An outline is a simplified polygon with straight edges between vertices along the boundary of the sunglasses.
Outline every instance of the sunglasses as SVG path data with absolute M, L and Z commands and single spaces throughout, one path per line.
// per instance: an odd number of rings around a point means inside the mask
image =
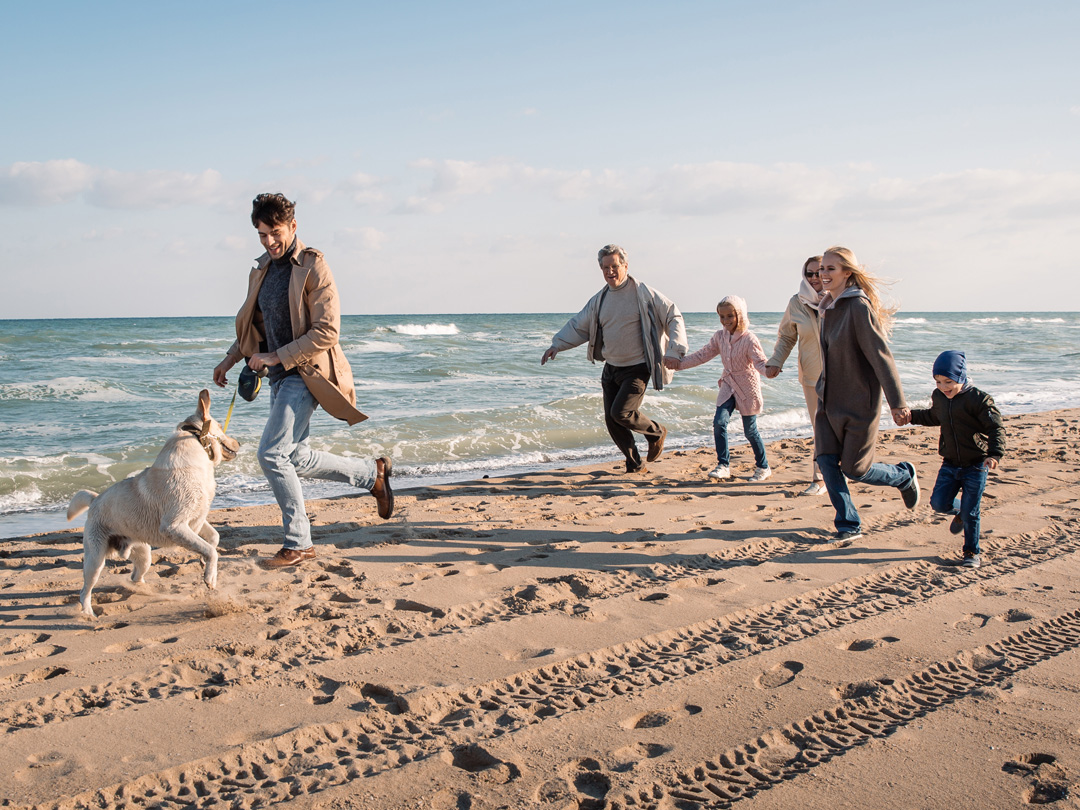
M 804 271 L 804 277 L 809 278 L 820 277 L 820 271 Z

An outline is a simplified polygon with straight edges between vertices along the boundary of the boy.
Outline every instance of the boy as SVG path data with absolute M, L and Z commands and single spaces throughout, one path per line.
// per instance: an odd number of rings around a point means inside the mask
M 970 568 L 980 568 L 980 503 L 989 470 L 996 469 L 1005 451 L 1005 432 L 1000 413 L 990 395 L 970 385 L 967 380 L 965 353 L 958 351 L 945 351 L 938 356 L 933 366 L 933 374 L 937 389 L 932 393 L 930 409 L 912 409 L 909 422 L 914 424 L 940 427 L 939 454 L 944 458 L 931 497 L 931 507 L 935 512 L 953 514 L 950 530 L 954 535 L 964 531 L 963 559 L 960 565 Z M 962 490 L 958 504 L 955 497 Z

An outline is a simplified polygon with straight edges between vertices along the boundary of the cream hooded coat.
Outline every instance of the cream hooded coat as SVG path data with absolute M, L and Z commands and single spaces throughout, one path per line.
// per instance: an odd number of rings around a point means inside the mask
M 804 386 L 814 387 L 821 373 L 822 365 L 820 342 L 820 317 L 816 306 L 820 297 L 803 276 L 799 292 L 790 299 L 779 326 L 776 344 L 767 365 L 782 369 L 793 348 L 798 347 L 797 365 L 799 382 Z

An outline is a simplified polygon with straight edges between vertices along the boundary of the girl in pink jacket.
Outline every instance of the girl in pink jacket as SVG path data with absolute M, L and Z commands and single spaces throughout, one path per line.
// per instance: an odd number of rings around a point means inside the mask
M 757 428 L 756 415 L 761 412 L 763 404 L 759 374 L 765 373 L 767 359 L 758 339 L 749 329 L 746 302 L 740 297 L 732 295 L 722 299 L 716 308 L 723 327 L 717 331 L 704 347 L 678 361 L 680 370 L 696 367 L 719 355 L 725 370 L 718 381 L 719 389 L 713 427 L 718 464 L 708 475 L 709 479 L 718 480 L 731 478 L 727 430 L 729 421 L 736 408 L 742 416 L 743 432 L 753 451 L 756 467 L 754 474 L 748 480 L 758 482 L 768 479 L 773 474 L 768 464 L 764 445 Z

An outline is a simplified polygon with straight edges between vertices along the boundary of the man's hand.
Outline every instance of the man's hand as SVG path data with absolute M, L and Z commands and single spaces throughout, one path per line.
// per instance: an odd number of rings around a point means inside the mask
M 899 426 L 903 426 L 909 424 L 911 420 L 911 413 L 910 409 L 905 407 L 906 408 L 897 408 L 891 409 L 892 418 L 895 424 Z
M 674 371 L 680 370 L 681 364 L 679 358 L 668 357 L 663 358 L 663 364 L 666 369 Z
M 547 362 L 555 357 L 558 352 L 554 347 L 549 347 L 542 356 L 541 361 L 540 360 L 542 366 Z
M 224 387 L 228 384 L 226 374 L 237 362 L 227 355 L 215 368 L 213 372 L 213 381 L 220 387 Z
M 271 366 L 280 364 L 280 360 L 274 351 L 269 353 L 256 353 L 251 356 L 248 362 L 248 366 L 255 372 L 259 372 Z
M 781 372 L 781 368 L 776 366 L 766 365 L 766 377 L 769 379 L 773 379 L 777 377 Z
M 997 469 L 999 465 L 998 460 L 992 457 L 987 457 L 982 464 L 984 468 L 990 471 Z

